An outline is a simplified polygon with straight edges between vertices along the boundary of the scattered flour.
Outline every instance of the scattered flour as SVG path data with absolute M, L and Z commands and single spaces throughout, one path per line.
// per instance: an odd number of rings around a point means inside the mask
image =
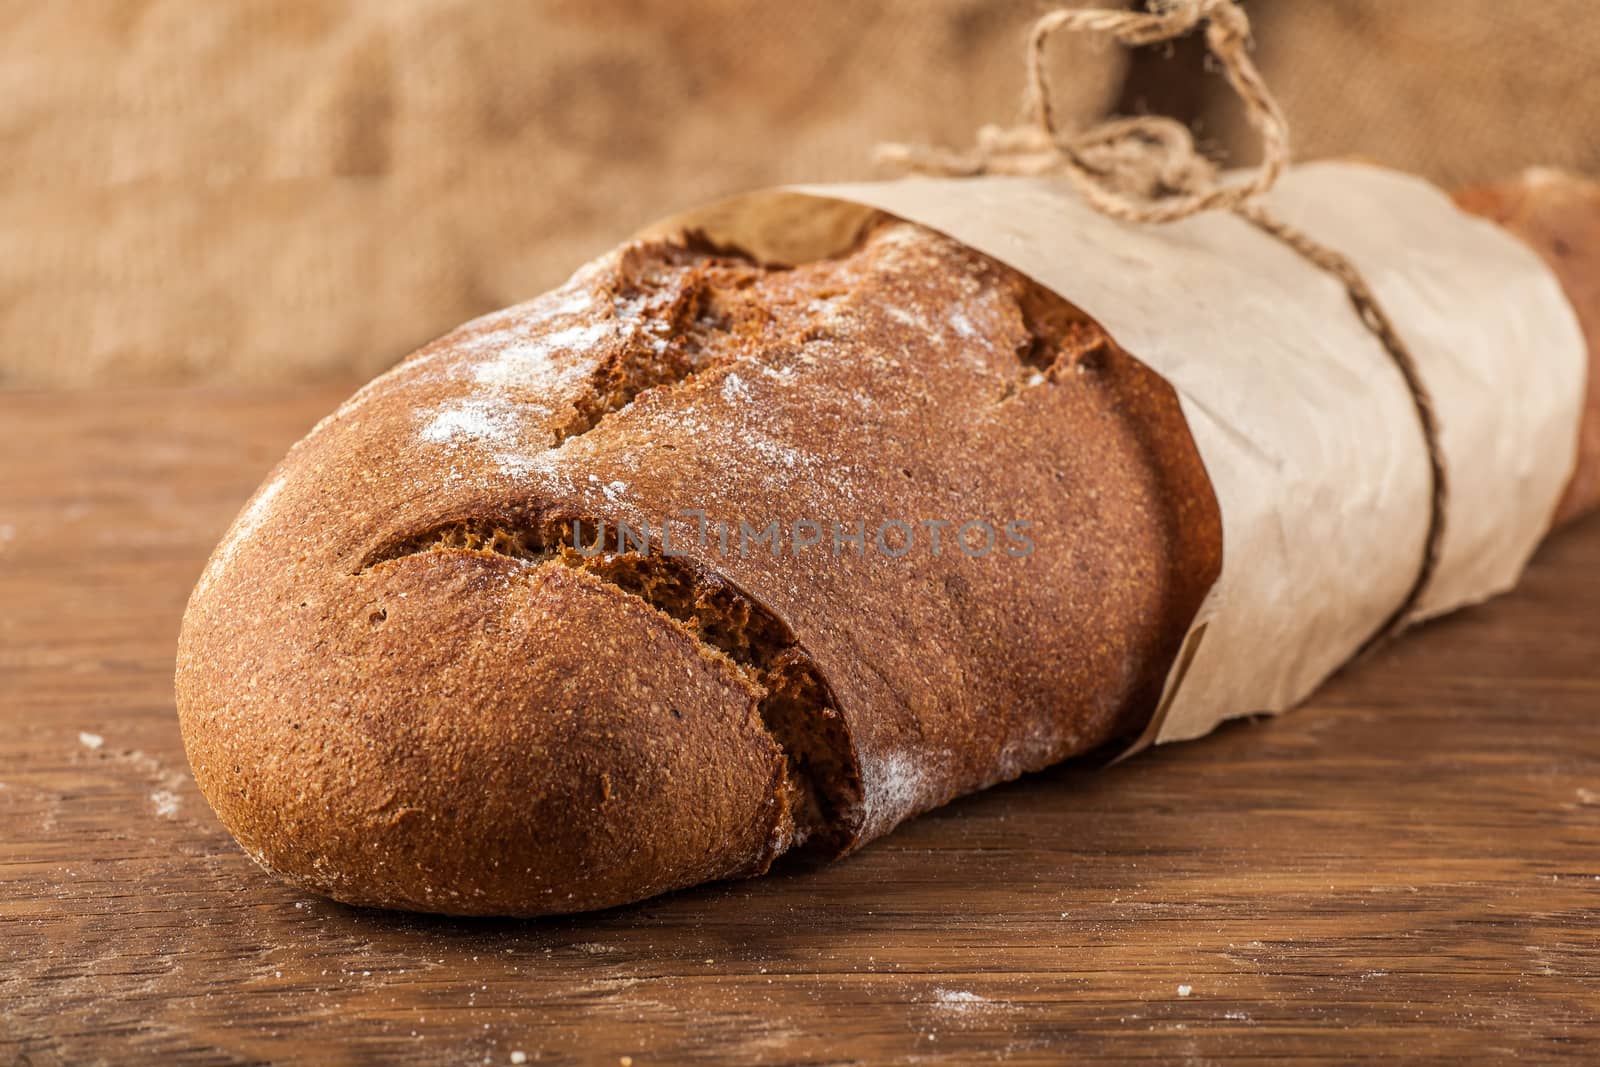
M 1018 1005 L 1002 1000 L 995 1000 L 967 990 L 936 988 L 932 994 L 936 1012 L 948 1019 L 952 1017 L 971 1017 L 1013 1013 L 1020 1010 Z
M 935 1000 L 943 1007 L 953 1012 L 964 1013 L 981 1010 L 993 1003 L 989 999 L 970 991 L 939 988 L 934 991 Z
M 562 367 L 552 358 L 555 354 L 575 352 L 589 348 L 614 334 L 616 325 L 608 320 L 586 325 L 570 327 L 536 339 L 525 339 L 497 346 L 495 356 L 474 368 L 473 379 L 477 384 L 490 387 L 556 391 L 587 375 L 593 367 L 579 359 L 571 359 Z
M 156 791 L 149 795 L 157 817 L 168 818 L 174 818 L 177 814 L 181 804 L 181 798 L 174 792 L 165 789 Z
M 191 782 L 184 772 L 170 769 L 160 760 L 140 750 L 125 750 L 108 751 L 99 756 L 103 766 L 129 768 L 143 778 L 148 786 L 154 787 L 148 798 L 156 817 L 172 820 L 178 816 L 183 800 L 180 791 Z M 95 733 L 79 732 L 78 740 L 83 747 L 93 752 L 101 752 L 105 745 L 104 736 Z
M 617 316 L 562 325 L 561 320 L 596 313 L 597 294 L 590 288 L 593 274 L 603 260 L 582 268 L 564 288 L 531 302 L 483 317 L 464 330 L 475 326 L 478 333 L 441 349 L 441 353 L 465 359 L 470 385 L 468 393 L 421 415 L 420 440 L 449 448 L 468 447 L 486 453 L 504 475 L 552 473 L 554 461 L 529 449 L 525 430 L 571 407 L 574 391 L 593 373 L 596 362 L 588 353 L 623 330 L 639 330 L 638 322 L 628 321 L 629 307 L 614 309 Z M 541 328 L 552 323 L 561 328 L 542 334 Z M 422 361 L 414 360 L 400 369 L 416 368 Z
M 668 301 L 664 294 L 641 293 L 632 297 L 613 300 L 613 312 L 618 319 L 632 323 L 648 316 L 650 320 L 645 323 L 646 327 L 654 332 L 665 332 L 668 328 L 667 323 L 656 314 L 667 307 Z
M 1179 997 L 1189 997 L 1193 991 L 1191 985 L 1186 984 L 1182 984 L 1177 986 L 1176 992 Z
M 782 467 L 794 471 L 811 469 L 817 467 L 814 458 L 788 445 L 781 444 L 769 438 L 751 435 L 744 443 L 759 456 L 769 469 L 776 473 L 775 468 Z
M 1061 749 L 1063 739 L 1052 729 L 1042 724 L 1035 724 L 1024 732 L 1008 740 L 1001 750 L 998 762 L 998 769 L 991 784 L 1016 779 L 1031 769 L 1044 766 L 1051 762 L 1050 754 Z
M 940 333 L 925 320 L 903 308 L 891 305 L 884 310 L 892 318 L 902 324 L 929 334 L 935 334 Z
M 552 357 L 559 353 L 570 353 L 591 347 L 614 332 L 614 324 L 604 322 L 564 329 L 537 340 L 511 340 L 511 336 L 525 333 L 525 327 L 485 335 L 464 348 L 493 348 L 495 354 L 474 366 L 471 376 L 478 389 L 432 413 L 418 434 L 423 441 L 452 446 L 464 442 L 505 448 L 507 454 L 495 456 L 501 467 L 516 466 L 506 462 L 516 445 L 519 432 L 533 417 L 552 414 L 567 403 L 567 391 L 589 374 L 593 367 L 576 355 L 560 363 Z
M 748 385 L 735 373 L 730 373 L 724 378 L 721 388 L 721 394 L 724 400 L 732 404 L 747 403 L 751 400 L 752 395 Z
M 969 318 L 959 310 L 950 314 L 948 318 L 949 323 L 953 330 L 959 335 L 966 338 L 974 338 L 978 336 L 978 331 Z
M 509 407 L 477 398 L 468 398 L 459 401 L 437 412 L 419 433 L 420 439 L 434 443 L 450 443 L 461 439 L 485 442 L 508 441 L 515 430 L 517 423 Z
M 868 822 L 876 826 L 896 823 L 907 817 L 921 806 L 927 783 L 927 770 L 913 757 L 905 753 L 893 753 L 883 760 L 863 761 L 862 770 Z
M 553 291 L 544 298 L 532 302 L 541 305 L 538 313 L 541 321 L 562 317 L 573 317 L 584 313 L 592 308 L 596 295 L 590 284 L 590 275 L 581 270 L 561 288 Z
M 778 367 L 763 363 L 757 368 L 763 376 L 776 381 L 780 385 L 787 386 L 793 384 L 797 378 L 797 373 L 793 367 L 786 366 Z
M 442 339 L 437 349 L 425 355 L 411 358 L 359 392 L 346 407 L 351 407 L 368 389 L 392 375 L 416 371 L 440 359 L 458 357 L 462 354 L 481 354 L 497 352 L 513 345 L 532 329 L 562 318 L 574 317 L 588 311 L 594 304 L 594 292 L 578 286 L 580 279 L 586 276 L 581 270 L 566 286 L 528 302 L 486 314 L 465 324 Z

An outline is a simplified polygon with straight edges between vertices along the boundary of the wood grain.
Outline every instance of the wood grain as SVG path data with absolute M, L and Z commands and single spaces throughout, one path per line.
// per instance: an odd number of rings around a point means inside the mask
M 216 823 L 187 775 L 171 701 L 171 660 L 182 604 L 212 545 L 267 467 L 348 389 L 0 395 L 0 1063 L 356 1064 L 579 1063 L 963 1063 L 1460 1062 L 1595 1062 L 1600 1043 L 1600 521 L 1581 522 L 1546 545 L 1517 593 L 1427 627 L 1344 672 L 1307 706 L 1281 719 L 1246 723 L 1106 769 L 1069 765 L 949 806 L 837 865 L 693 891 L 592 917 L 536 922 L 452 921 L 359 911 L 299 896 L 254 867 Z

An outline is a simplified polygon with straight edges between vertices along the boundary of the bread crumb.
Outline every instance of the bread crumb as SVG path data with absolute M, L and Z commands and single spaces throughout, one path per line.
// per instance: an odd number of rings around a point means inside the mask
M 1181 984 L 1177 986 L 1177 995 L 1180 997 L 1189 997 L 1192 992 L 1192 986 L 1187 984 Z
M 78 739 L 83 746 L 91 750 L 98 750 L 104 745 L 104 737 L 98 734 L 87 732 L 79 732 Z
M 623 1055 L 619 1057 L 619 1063 L 620 1067 L 632 1067 L 633 1063 L 632 1057 L 627 1055 Z
M 526 1053 L 521 1050 L 515 1050 L 510 1053 L 510 1062 L 513 1064 L 525 1064 L 528 1058 Z

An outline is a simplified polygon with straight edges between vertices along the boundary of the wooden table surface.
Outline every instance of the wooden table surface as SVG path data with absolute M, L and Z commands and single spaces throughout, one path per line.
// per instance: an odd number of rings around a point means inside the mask
M 187 773 L 170 693 L 173 650 L 182 606 L 209 550 L 268 466 L 348 390 L 0 394 L 0 1064 L 192 1063 L 595 1064 L 926 1062 L 1312 1063 L 1319 1062 L 1600 1061 L 1600 520 L 1567 529 L 1543 549 L 1517 593 L 1427 627 L 1340 675 L 1306 706 L 1280 719 L 1240 723 L 1112 768 L 1064 767 L 955 803 L 832 867 L 695 890 L 600 915 L 551 921 L 458 921 L 356 910 L 297 894 L 254 867 L 217 823 Z

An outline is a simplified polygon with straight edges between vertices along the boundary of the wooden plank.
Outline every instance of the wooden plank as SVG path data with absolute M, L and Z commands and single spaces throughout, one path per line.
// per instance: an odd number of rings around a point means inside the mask
M 949 806 L 834 866 L 692 891 L 601 915 L 541 922 L 461 921 L 357 911 L 299 895 L 253 867 L 214 820 L 187 773 L 171 704 L 172 653 L 183 602 L 211 546 L 264 472 L 347 388 L 264 392 L 179 391 L 0 396 L 0 1063 L 516 1063 L 671 1063 L 1062 1062 L 1114 1063 L 1534 1060 L 1593 1062 L 1600 1033 L 1600 520 L 1558 534 L 1515 594 L 1427 627 L 1341 674 L 1305 708 L 1279 720 L 1242 723 L 1109 769 L 1066 766 Z

